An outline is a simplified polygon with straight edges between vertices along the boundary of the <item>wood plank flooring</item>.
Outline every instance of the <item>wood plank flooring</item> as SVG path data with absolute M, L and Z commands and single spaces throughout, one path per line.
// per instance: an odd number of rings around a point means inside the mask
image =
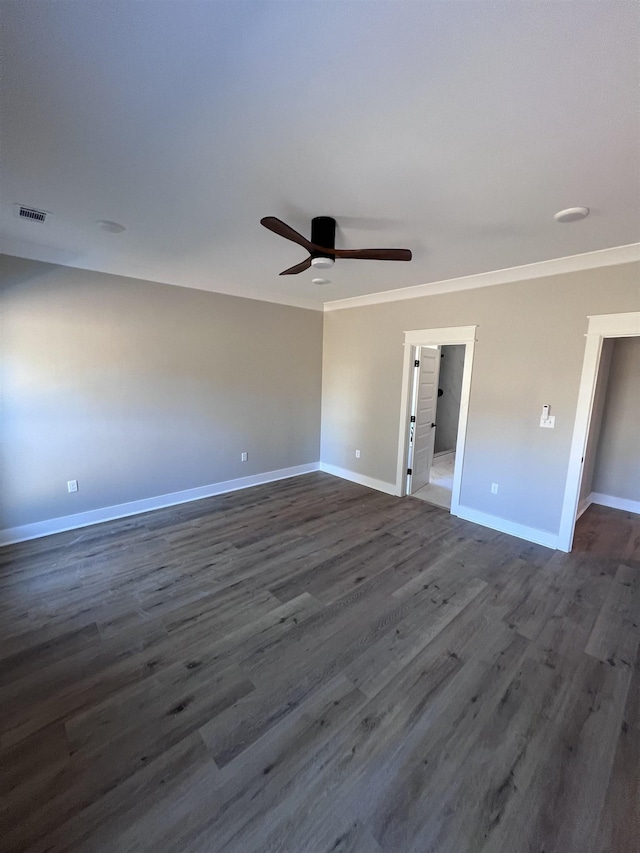
M 424 502 L 390 497 L 319 473 L 0 549 L 0 850 L 183 853 L 638 853 L 640 846 L 640 517 L 594 506 L 579 520 L 574 553 L 566 555 L 470 524 Z

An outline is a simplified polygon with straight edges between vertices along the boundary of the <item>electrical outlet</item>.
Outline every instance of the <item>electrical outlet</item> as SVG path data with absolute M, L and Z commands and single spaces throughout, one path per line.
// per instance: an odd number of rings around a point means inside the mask
M 74 479 L 75 480 L 71 480 L 67 481 L 67 487 L 68 493 L 73 493 L 78 491 L 78 481 Z
M 497 494 L 499 490 L 499 484 L 495 483 L 492 483 L 491 486 L 491 493 L 493 494 Z
M 246 452 L 242 452 L 241 455 L 241 461 L 244 462 L 248 461 L 248 453 Z
M 361 450 L 357 449 L 355 451 L 355 457 L 359 459 L 360 457 L 360 451 Z

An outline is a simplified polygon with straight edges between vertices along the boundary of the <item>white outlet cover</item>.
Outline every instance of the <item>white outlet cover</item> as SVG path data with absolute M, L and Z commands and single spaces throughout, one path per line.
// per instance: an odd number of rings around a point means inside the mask
M 555 416 L 551 414 L 548 418 L 541 417 L 540 422 L 540 428 L 548 428 L 553 429 L 555 426 Z
M 67 485 L 68 493 L 73 493 L 78 491 L 78 485 L 77 480 L 69 480 L 71 481 L 67 481 Z

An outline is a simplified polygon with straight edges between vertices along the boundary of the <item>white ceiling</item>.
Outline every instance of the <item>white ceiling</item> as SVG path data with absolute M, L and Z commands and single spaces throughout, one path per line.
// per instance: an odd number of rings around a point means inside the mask
M 15 255 L 186 286 L 311 306 L 332 300 L 459 277 L 636 242 L 640 236 L 640 160 L 639 107 L 640 6 L 635 2 L 479 2 L 379 0 L 375 2 L 135 0 L 30 2 L 3 0 L 0 250 Z M 311 216 L 330 215 L 338 219 L 338 247 L 408 247 L 415 253 L 411 263 L 342 260 L 326 275 L 331 285 L 312 285 L 313 272 L 279 278 L 278 272 L 304 259 L 305 251 L 260 227 L 264 215 L 276 215 L 309 237 Z M 556 210 L 579 204 L 592 208 L 590 218 L 560 226 L 552 220 Z M 18 220 L 12 210 L 16 202 L 52 211 L 45 225 Z M 121 235 L 99 229 L 96 220 L 113 220 L 127 226 Z

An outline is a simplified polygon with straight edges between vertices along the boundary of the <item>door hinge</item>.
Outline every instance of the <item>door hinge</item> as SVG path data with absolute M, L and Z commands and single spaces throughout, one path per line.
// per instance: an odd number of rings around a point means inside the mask
M 410 422 L 413 423 L 417 422 L 416 421 L 416 416 L 414 415 L 413 414 L 410 418 Z
M 419 360 L 415 360 L 414 363 L 414 367 L 418 367 L 420 366 L 420 362 Z
M 412 470 L 411 468 L 407 468 L 407 475 L 412 475 Z

